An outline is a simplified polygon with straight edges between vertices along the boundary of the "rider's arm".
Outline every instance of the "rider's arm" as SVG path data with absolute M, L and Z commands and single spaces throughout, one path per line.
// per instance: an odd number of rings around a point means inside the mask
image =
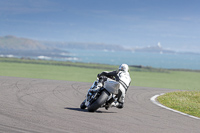
M 100 74 L 98 74 L 98 77 L 103 76 L 116 76 L 118 72 L 119 71 L 113 71 L 109 72 L 105 71 Z

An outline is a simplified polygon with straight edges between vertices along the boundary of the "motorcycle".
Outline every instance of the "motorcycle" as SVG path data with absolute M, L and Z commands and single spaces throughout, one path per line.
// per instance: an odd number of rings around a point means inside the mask
M 98 109 L 102 107 L 106 107 L 107 106 L 109 101 L 111 101 L 113 102 L 117 100 L 117 96 L 120 84 L 111 78 L 105 77 L 99 77 L 101 78 L 97 78 L 96 82 L 95 80 L 94 82 L 88 91 L 86 97 L 86 99 L 81 103 L 80 108 L 82 109 L 86 109 L 86 107 L 89 112 L 94 112 Z M 105 80 L 105 79 L 107 80 L 102 83 L 102 79 Z

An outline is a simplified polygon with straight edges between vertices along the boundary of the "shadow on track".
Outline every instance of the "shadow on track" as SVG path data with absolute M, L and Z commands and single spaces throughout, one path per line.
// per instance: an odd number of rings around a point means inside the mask
M 77 111 L 83 112 L 94 113 L 117 113 L 115 112 L 102 111 L 88 112 L 88 110 L 87 109 L 73 108 L 65 107 L 64 109 L 72 110 Z

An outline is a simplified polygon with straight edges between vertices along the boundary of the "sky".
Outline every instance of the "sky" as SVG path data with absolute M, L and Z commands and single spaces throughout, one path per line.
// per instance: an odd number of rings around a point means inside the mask
M 19 37 L 23 37 L 32 39 L 50 41 L 73 42 L 96 43 L 112 44 L 121 45 L 127 47 L 140 47 L 153 46 L 159 43 L 164 48 L 179 51 L 187 51 L 200 52 L 200 7 L 199 9 L 200 1 L 198 0 L 0 0 L 0 36 L 13 35 Z

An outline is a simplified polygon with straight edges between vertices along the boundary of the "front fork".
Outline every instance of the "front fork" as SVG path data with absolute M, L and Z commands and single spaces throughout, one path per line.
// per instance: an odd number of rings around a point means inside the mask
M 93 100 L 95 100 L 98 93 L 99 92 L 97 92 L 93 94 L 90 92 L 87 94 L 87 98 L 85 100 L 85 106 L 87 106 L 88 107 L 90 103 L 92 103 Z

